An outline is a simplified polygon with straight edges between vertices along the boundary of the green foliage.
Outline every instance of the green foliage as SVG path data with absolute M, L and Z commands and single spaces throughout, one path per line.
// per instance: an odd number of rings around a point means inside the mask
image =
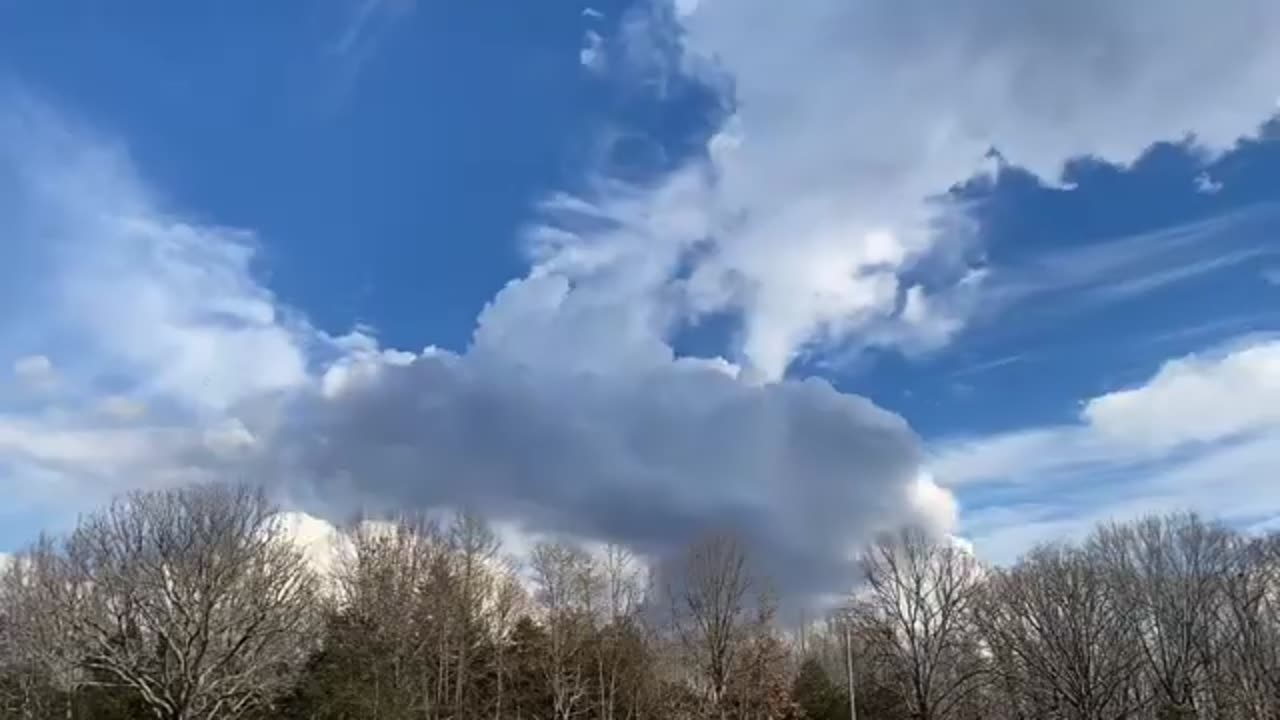
M 799 706 L 806 720 L 845 720 L 848 716 L 847 694 L 835 685 L 817 658 L 810 657 L 801 664 L 791 690 L 792 698 Z

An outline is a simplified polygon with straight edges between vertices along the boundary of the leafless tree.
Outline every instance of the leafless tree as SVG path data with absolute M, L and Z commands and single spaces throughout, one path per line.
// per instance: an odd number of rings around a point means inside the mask
M 642 567 L 634 555 L 624 547 L 610 544 L 606 547 L 599 563 L 600 587 L 604 595 L 596 622 L 599 626 L 598 637 L 593 645 L 596 674 L 597 704 L 596 716 L 601 720 L 615 720 L 628 680 L 636 679 L 624 677 L 624 671 L 636 653 L 635 642 L 641 637 L 640 612 L 646 589 L 647 581 Z
M 524 589 L 509 565 L 504 564 L 499 571 L 490 611 L 490 622 L 493 641 L 493 671 L 495 686 L 493 697 L 493 720 L 503 720 L 509 707 L 508 694 L 511 672 L 508 651 L 517 620 L 529 611 L 529 601 Z
M 865 553 L 866 593 L 855 605 L 855 615 L 877 628 L 869 633 L 877 657 L 891 666 L 901 682 L 912 713 L 918 720 L 943 720 L 954 716 L 969 695 L 979 687 L 986 668 L 979 654 L 971 617 L 979 597 L 982 574 L 972 554 L 946 541 L 939 541 L 918 528 L 906 528 L 897 533 L 882 535 Z
M 992 572 L 979 621 L 1008 693 L 1007 700 L 1025 712 L 1021 717 L 1062 717 L 1074 720 L 1118 720 L 1131 717 L 1143 703 L 1131 693 L 1143 660 L 1129 616 L 1130 608 L 1112 595 L 1105 565 L 1082 550 L 1055 545 L 1036 548 L 1012 569 Z
M 0 571 L 0 667 L 11 680 L 15 697 L 6 699 L 0 707 L 11 706 L 20 717 L 52 716 L 56 710 L 49 706 L 51 699 L 40 691 L 46 687 L 62 693 L 61 713 L 71 718 L 76 690 L 89 681 L 82 667 L 81 657 L 72 637 L 67 616 L 53 611 L 59 598 L 66 588 L 66 565 L 53 539 L 42 535 L 33 545 Z
M 1257 718 L 1280 717 L 1280 536 L 1273 535 L 1263 538 L 1233 538 L 1230 565 L 1224 577 L 1224 600 L 1220 618 L 1222 707 L 1223 717 Z
M 276 531 L 273 508 L 262 493 L 245 486 L 215 484 L 173 490 L 134 493 L 82 521 L 66 542 L 65 578 L 60 581 L 51 608 L 83 653 L 83 666 L 94 674 L 135 691 L 158 720 L 220 720 L 239 717 L 252 708 L 267 703 L 291 682 L 291 673 L 307 654 L 314 631 L 317 581 L 298 549 Z
M 478 515 L 471 513 L 459 513 L 455 517 L 448 534 L 448 546 L 452 560 L 453 592 L 449 615 L 453 621 L 452 633 L 454 646 L 453 707 L 461 709 L 469 705 L 468 691 L 472 688 L 474 676 L 483 670 L 477 664 L 478 652 L 489 638 L 488 623 L 500 578 L 497 572 L 500 544 L 487 522 Z
M 691 546 L 667 586 L 673 624 L 679 642 L 690 661 L 705 700 L 714 714 L 722 720 L 728 717 L 729 706 L 727 694 L 734 673 L 738 668 L 748 637 L 748 626 L 751 619 L 748 599 L 758 583 L 748 570 L 746 554 L 737 539 L 729 534 L 721 533 L 709 536 Z
M 556 720 L 570 720 L 586 710 L 585 701 L 590 690 L 590 680 L 588 651 L 593 630 L 592 613 L 594 600 L 599 594 L 600 577 L 592 557 L 582 549 L 569 544 L 543 542 L 534 547 L 531 557 L 531 567 L 538 590 L 537 595 L 545 612 L 544 621 L 548 640 L 543 670 L 547 685 L 551 692 Z
M 1091 538 L 1092 554 L 1108 564 L 1109 591 L 1129 608 L 1127 616 L 1134 625 L 1132 637 L 1143 653 L 1146 677 L 1156 696 L 1152 699 L 1165 715 L 1175 717 L 1197 717 L 1198 695 L 1203 705 L 1210 689 L 1209 670 L 1216 665 L 1217 648 L 1209 642 L 1215 638 L 1214 626 L 1220 616 L 1223 583 L 1230 564 L 1230 534 L 1192 514 L 1176 514 L 1163 517 L 1149 517 L 1130 524 L 1103 526 Z
M 387 521 L 356 521 L 346 531 L 348 542 L 335 575 L 338 585 L 339 612 L 354 630 L 342 637 L 344 659 L 366 672 L 371 686 L 350 694 L 359 713 L 372 718 L 405 717 L 439 718 L 448 692 L 447 677 L 441 677 L 445 669 L 430 661 L 441 641 L 440 614 L 432 601 L 449 588 L 432 584 L 439 567 L 447 564 L 446 544 L 438 525 L 420 516 L 408 516 Z M 346 684 L 361 685 L 361 676 L 342 678 Z

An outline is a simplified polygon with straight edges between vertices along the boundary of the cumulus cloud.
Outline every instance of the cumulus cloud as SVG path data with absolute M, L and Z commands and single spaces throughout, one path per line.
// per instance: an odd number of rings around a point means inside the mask
M 679 46 L 681 56 L 656 58 L 652 68 L 694 76 L 722 92 L 727 118 L 698 158 L 640 185 L 595 176 L 584 193 L 548 196 L 529 235 L 531 271 L 504 288 L 480 314 L 472 344 L 463 352 L 390 350 L 362 333 L 333 338 L 283 306 L 253 275 L 254 234 L 193 221 L 157 200 L 121 148 L 29 101 L 0 103 L 0 233 L 17 240 L 0 273 L 0 298 L 40 309 L 0 332 L 4 358 L 48 351 L 69 385 L 67 405 L 56 412 L 0 414 L 0 461 L 8 492 L 75 498 L 75 488 L 162 484 L 226 476 L 272 479 L 282 496 L 336 518 L 354 508 L 474 507 L 526 533 L 557 533 L 622 542 L 658 558 L 705 529 L 729 526 L 741 531 L 792 600 L 840 592 L 852 581 L 851 552 L 874 531 L 907 521 L 946 527 L 958 512 L 948 488 L 958 467 L 1014 467 L 1030 448 L 1091 450 L 1115 444 L 1090 423 L 995 439 L 998 450 L 938 459 L 934 478 L 921 471 L 919 442 L 902 419 L 818 380 L 783 380 L 793 359 L 807 352 L 872 345 L 927 349 L 949 341 L 982 298 L 989 271 L 975 265 L 976 231 L 962 209 L 938 197 L 954 184 L 990 170 L 989 149 L 1053 183 L 1068 159 L 1087 153 L 1119 164 L 1134 160 L 1152 141 L 1194 135 L 1208 157 L 1248 135 L 1274 110 L 1279 7 L 1250 0 L 1228 15 L 1198 3 L 1008 3 L 979 0 L 940 7 L 913 2 L 707 0 L 657 4 L 621 24 L 619 54 L 632 64 Z M 728 311 L 741 321 L 740 344 L 730 358 L 679 358 L 669 339 L 691 320 Z M 339 46 L 355 52 L 381 2 L 368 2 Z M 148 408 L 136 418 L 104 418 L 100 408 L 114 395 Z M 1248 467 L 1253 435 L 1213 445 Z M 1115 433 L 1126 427 L 1104 403 L 1095 406 Z M 1176 468 L 1186 484 L 1201 472 L 1190 462 Z
M 968 497 L 986 498 L 991 507 L 966 513 L 963 526 L 981 551 L 1006 559 L 1036 540 L 1087 530 L 1096 520 L 1191 507 L 1245 525 L 1280 514 L 1280 490 L 1267 481 L 1280 453 L 1280 341 L 1266 338 L 1246 338 L 1213 351 L 1170 360 L 1143 384 L 1086 399 L 1076 423 L 1030 429 L 942 444 L 927 463 L 945 487 L 964 487 Z
M 990 171 L 990 151 L 1054 184 L 1069 160 L 1085 155 L 1124 165 L 1138 158 L 1154 141 L 1191 139 L 1206 157 L 1230 148 L 1275 113 L 1280 50 L 1272 40 L 1280 27 L 1280 9 L 1265 0 L 1251 0 L 1229 14 L 1196 2 L 1033 2 L 1017 4 L 979 0 L 937 6 L 920 2 L 815 0 L 791 2 L 709 0 L 655 5 L 670 12 L 642 12 L 645 22 L 680 33 L 683 55 L 678 62 L 658 57 L 653 65 L 692 75 L 722 90 L 729 118 L 689 166 L 642 189 L 604 184 L 583 194 L 586 205 L 612 222 L 604 228 L 557 225 L 559 249 L 572 260 L 591 259 L 576 275 L 610 274 L 639 255 L 656 269 L 618 302 L 652 304 L 679 318 L 733 311 L 741 320 L 740 360 L 764 378 L 779 378 L 796 356 L 841 345 L 937 346 L 959 329 L 974 306 L 982 275 L 971 267 L 975 242 L 963 209 L 938 198 L 955 184 Z M 701 196 L 683 231 L 653 240 L 652 218 L 687 213 L 691 196 Z M 644 33 L 632 33 L 649 52 L 660 53 Z
M 945 491 L 917 482 L 917 441 L 902 420 L 859 398 L 840 394 L 820 379 L 752 387 L 702 363 L 675 360 L 623 375 L 580 373 L 521 365 L 514 359 L 433 351 L 404 364 L 377 363 L 376 370 L 357 375 L 332 396 L 314 394 L 275 442 L 274 457 L 301 461 L 288 467 L 288 476 L 306 479 L 315 494 L 345 507 L 475 507 L 534 532 L 556 532 L 623 543 L 657 558 L 712 528 L 734 528 L 746 534 L 765 567 L 799 593 L 853 577 L 850 552 L 871 533 L 907 520 L 950 521 Z
M 3 328 L 0 350 L 8 354 L 26 346 L 56 348 L 69 387 L 57 408 L 0 408 L 0 476 L 15 507 L 72 515 L 113 492 L 228 477 L 267 481 L 282 498 L 332 520 L 344 520 L 357 509 L 373 512 L 423 508 L 476 508 L 521 537 L 552 535 L 625 543 L 656 561 L 709 528 L 736 528 L 757 551 L 761 565 L 788 588 L 788 602 L 845 588 L 854 578 L 852 553 L 871 533 L 905 522 L 945 528 L 955 520 L 954 500 L 919 471 L 920 443 L 902 419 L 818 380 L 758 384 L 741 379 L 738 367 L 722 358 L 678 358 L 667 341 L 668 318 L 608 301 L 612 293 L 645 277 L 642 259 L 615 276 L 601 277 L 594 295 L 555 264 L 572 261 L 562 252 L 504 288 L 479 315 L 472 345 L 464 352 L 395 350 L 360 331 L 332 338 L 283 306 L 253 275 L 253 233 L 192 222 L 179 211 L 160 204 L 122 149 L 40 106 L 24 105 L 5 112 L 1 173 L 15 192 L 6 195 L 5 236 L 15 237 L 23 266 L 2 269 L 7 290 L 40 300 L 21 328 Z M 291 515 L 296 535 L 321 534 L 322 527 Z M 655 234 L 686 222 L 674 214 L 654 221 Z M 322 538 L 307 547 L 324 554 Z M 558 212 L 576 211 L 567 198 Z

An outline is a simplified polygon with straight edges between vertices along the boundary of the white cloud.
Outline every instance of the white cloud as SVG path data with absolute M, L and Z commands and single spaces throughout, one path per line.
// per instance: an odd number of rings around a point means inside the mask
M 701 0 L 674 0 L 674 6 L 677 17 L 681 18 L 685 18 L 696 12 L 700 4 Z
M 57 384 L 57 374 L 49 358 L 43 355 L 29 355 L 17 359 L 13 364 L 13 373 L 20 384 L 24 387 L 35 389 L 49 389 Z
M 584 35 L 583 46 L 580 50 L 579 57 L 581 65 L 593 73 L 603 73 L 607 65 L 607 58 L 603 38 L 599 33 L 589 29 Z
M 1195 189 L 1202 194 L 1212 195 L 1216 194 L 1222 190 L 1224 186 L 1222 182 L 1214 179 L 1206 172 L 1202 172 L 1194 178 Z
M 1280 340 L 1257 339 L 1232 344 L 1217 351 L 1170 360 L 1142 385 L 1094 397 L 1083 403 L 1078 423 L 1037 428 L 947 444 L 939 448 L 928 464 L 943 485 L 962 489 L 962 497 L 985 497 L 996 505 L 965 514 L 963 525 L 980 550 L 1007 559 L 1033 542 L 1062 534 L 1082 534 L 1100 519 L 1190 508 L 1246 525 L 1280 514 L 1280 488 L 1268 480 L 1280 455 Z
M 1027 2 L 1014 7 L 996 0 L 971 0 L 939 7 L 921 2 L 816 0 L 793 2 L 711 0 L 673 5 L 671 13 L 640 14 L 651 25 L 679 22 L 686 53 L 682 63 L 658 56 L 652 64 L 708 78 L 723 74 L 733 116 L 708 144 L 708 156 L 644 189 L 605 184 L 585 197 L 592 210 L 613 222 L 605 232 L 561 221 L 560 251 L 574 260 L 585 254 L 593 263 L 573 269 L 574 280 L 618 274 L 624 266 L 645 265 L 647 281 L 615 294 L 614 302 L 661 306 L 655 315 L 696 316 L 728 310 L 742 313 L 741 355 L 757 375 L 776 379 L 799 353 L 842 345 L 939 343 L 958 329 L 978 283 L 957 286 L 975 240 L 961 210 L 933 199 L 954 184 L 989 171 L 992 146 L 1008 161 L 1054 183 L 1068 160 L 1085 154 L 1120 164 L 1131 162 L 1156 140 L 1180 140 L 1192 133 L 1207 158 L 1252 135 L 1274 112 L 1280 66 L 1280 7 L 1265 0 L 1249 0 L 1229 14 L 1198 2 Z M 654 218 L 685 216 L 685 232 L 654 233 Z M 642 52 L 661 53 L 650 33 L 632 32 Z M 940 322 L 923 319 L 939 310 L 948 313 Z M 918 298 L 939 298 L 925 307 Z
M 118 395 L 112 395 L 103 399 L 99 404 L 99 410 L 105 417 L 122 421 L 133 421 L 142 418 L 146 412 L 146 406 L 142 403 L 130 398 Z
M 1280 286 L 1280 268 L 1271 268 L 1263 271 L 1262 274 L 1265 281 L 1274 286 Z
M 338 569 L 347 545 L 345 536 L 335 525 L 322 518 L 296 511 L 286 511 L 276 514 L 274 529 L 279 531 L 299 548 L 312 568 L 322 575 L 329 575 Z
M 332 338 L 287 309 L 253 276 L 253 234 L 196 223 L 159 204 L 122 150 L 40 106 L 0 106 L 0 184 L 0 232 L 14 239 L 20 262 L 0 268 L 0 289 L 39 311 L 0 327 L 0 353 L 10 358 L 26 347 L 53 347 L 67 386 L 57 406 L 0 408 L 0 492 L 29 515 L 68 517 L 118 491 L 229 477 L 265 480 L 282 497 L 332 518 L 346 519 L 353 509 L 478 508 L 511 531 L 623 542 L 655 560 L 709 527 L 738 527 L 796 599 L 847 585 L 855 569 L 834 547 L 847 547 L 900 522 L 947 526 L 955 518 L 946 491 L 918 477 L 919 443 L 902 419 L 818 380 L 757 385 L 739 379 L 739 367 L 721 358 L 677 358 L 666 339 L 671 319 L 650 305 L 614 302 L 651 271 L 642 252 L 619 273 L 571 283 L 567 267 L 614 261 L 613 248 L 558 250 L 551 235 L 541 237 L 547 260 L 499 292 L 479 316 L 471 349 L 461 354 L 429 348 L 417 354 L 383 347 L 364 330 Z M 655 218 L 648 229 L 656 238 L 698 222 L 696 183 L 688 211 Z M 592 210 L 560 197 L 546 211 L 568 215 Z M 317 529 L 295 517 L 303 535 Z
M 1098 465 L 1155 461 L 1124 444 L 1136 411 L 1095 406 L 1114 438 L 1089 425 L 1040 429 L 958 449 L 934 467 L 939 483 L 920 473 L 918 442 L 902 419 L 820 381 L 779 381 L 790 361 L 807 350 L 856 345 L 931 346 L 958 331 L 987 278 L 966 263 L 977 242 L 962 210 L 927 199 L 989 167 L 988 148 L 1050 180 L 1077 154 L 1128 163 L 1153 141 L 1195 133 L 1209 153 L 1227 148 L 1272 113 L 1280 49 L 1274 43 L 1280 9 L 1265 0 L 1247 0 L 1231 14 L 1197 3 L 1008 3 L 980 0 L 942 7 L 906 2 L 706 0 L 636 17 L 683 24 L 679 37 L 631 18 L 617 40 L 628 63 L 682 40 L 688 53 L 652 67 L 731 78 L 733 116 L 708 144 L 707 156 L 640 187 L 600 177 L 585 198 L 552 196 L 531 238 L 532 270 L 503 289 L 481 314 L 467 353 L 390 351 L 360 332 L 336 340 L 306 325 L 254 278 L 252 233 L 191 222 L 157 200 L 120 148 L 30 103 L 0 103 L 0 233 L 17 239 L 11 261 L 0 267 L 0 300 L 21 299 L 39 311 L 0 330 L 5 358 L 49 347 L 70 387 L 71 410 L 0 417 L 0 459 L 19 502 L 87 502 L 82 491 L 230 476 L 275 479 L 281 493 L 340 516 L 354 507 L 473 506 L 521 529 L 619 541 L 658 556 L 707 527 L 734 525 L 744 531 L 787 591 L 814 596 L 845 588 L 852 574 L 846 550 L 879 529 L 913 520 L 946 526 L 957 513 L 947 487 L 957 469 L 979 479 L 1032 466 L 1065 477 L 1064 449 Z M 741 361 L 676 358 L 668 338 L 686 320 L 728 310 L 742 314 Z M 1232 467 L 1237 499 L 1250 469 L 1275 448 L 1252 437 L 1213 442 L 1214 468 Z M 1208 454 L 1154 473 L 1143 487 L 1173 495 L 1204 480 Z M 145 421 L 122 428 L 87 410 L 115 394 L 146 405 Z M 339 50 L 356 55 L 382 2 L 364 2 Z M 1192 393 L 1170 379 L 1161 393 Z
M 301 343 L 309 331 L 286 319 L 271 293 L 254 281 L 250 269 L 254 239 L 250 232 L 184 222 L 159 203 L 135 173 L 125 152 L 31 101 L 11 98 L 0 107 L 0 182 L 12 183 L 14 191 L 0 202 L 5 215 L 2 226 L 17 260 L 0 268 L 0 284 L 24 296 L 31 311 L 7 324 L 5 336 L 39 347 L 66 345 L 72 337 L 76 347 L 60 347 L 67 384 L 90 385 L 105 375 L 127 379 L 141 403 L 156 395 L 194 410 L 222 410 L 250 397 L 295 386 L 306 379 L 306 360 Z
M 1280 426 L 1280 342 L 1266 342 L 1229 351 L 1223 356 L 1189 356 L 1166 363 L 1154 377 L 1141 387 L 1112 393 L 1088 400 L 1081 417 L 1093 430 L 1109 441 L 1126 445 L 1164 450 L 1195 442 L 1212 442 Z
M 1233 267 L 1276 252 L 1270 241 L 1279 215 L 1275 206 L 1263 205 L 1243 208 L 1208 218 L 1118 237 L 1108 238 L 1036 254 L 1031 261 L 995 269 L 988 291 L 988 300 L 1008 305 L 1033 301 L 1042 304 L 1104 304 L 1144 294 L 1221 269 Z

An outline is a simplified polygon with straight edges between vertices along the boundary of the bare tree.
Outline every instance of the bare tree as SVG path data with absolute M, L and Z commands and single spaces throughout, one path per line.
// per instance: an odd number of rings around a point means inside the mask
M 1223 717 L 1259 718 L 1280 716 L 1280 536 L 1274 535 L 1264 538 L 1234 538 L 1231 554 L 1231 567 L 1225 574 L 1223 607 L 1220 617 L 1220 633 L 1222 651 L 1221 674 Z
M 439 718 L 449 692 L 447 669 L 436 653 L 442 641 L 443 612 L 435 601 L 449 590 L 448 582 L 438 583 L 441 567 L 448 564 L 446 543 L 438 526 L 422 516 L 407 516 L 390 521 L 357 521 L 347 529 L 348 542 L 336 574 L 342 633 L 330 633 L 329 644 L 354 671 L 330 681 L 350 689 L 345 694 L 353 711 L 370 718 L 412 717 Z
M 15 713 L 22 717 L 52 716 L 55 711 L 51 705 L 56 699 L 49 696 L 48 690 L 60 693 L 62 715 L 72 717 L 76 691 L 90 680 L 85 672 L 66 616 L 53 611 L 60 595 L 65 591 L 67 579 L 65 563 L 52 538 L 42 535 L 33 546 L 14 559 L 6 568 L 0 569 L 0 667 L 12 683 L 15 697 L 5 699 L 4 705 L 12 706 Z
M 512 670 L 509 652 L 518 619 L 528 613 L 528 599 L 523 587 L 509 565 L 503 565 L 498 578 L 491 607 L 490 620 L 493 639 L 493 674 L 495 686 L 493 696 L 493 720 L 503 720 L 509 708 L 508 691 Z
M 601 617 L 596 620 L 600 626 L 597 639 L 593 644 L 596 670 L 597 716 L 601 720 L 615 720 L 628 681 L 636 679 L 624 677 L 624 670 L 628 668 L 628 660 L 633 659 L 636 651 L 635 644 L 640 637 L 640 611 L 646 587 L 646 581 L 641 566 L 633 554 L 624 547 L 610 544 L 606 547 L 600 563 L 600 584 L 605 596 L 601 605 Z
M 106 511 L 84 518 L 66 543 L 65 579 L 59 583 L 52 608 L 83 652 L 83 667 L 137 693 L 158 720 L 232 719 L 268 702 L 291 682 L 291 673 L 305 657 L 314 628 L 317 582 L 299 550 L 276 531 L 273 508 L 262 493 L 244 486 L 219 484 L 132 494 L 112 504 Z
M 868 634 L 880 660 L 889 664 L 899 679 L 913 716 L 921 720 L 941 720 L 954 716 L 970 694 L 980 687 L 985 665 L 977 651 L 976 638 L 971 621 L 981 586 L 980 568 L 970 553 L 949 543 L 937 541 L 922 530 L 909 527 L 897 533 L 882 535 L 868 550 L 864 558 L 867 586 L 865 595 L 855 606 L 855 615 L 874 627 Z
M 1022 710 L 1018 717 L 1061 717 L 1076 720 L 1117 720 L 1130 717 L 1143 703 L 1131 693 L 1142 662 L 1126 606 L 1114 598 L 1103 563 L 1078 549 L 1046 545 L 1031 552 L 1013 569 L 994 572 L 989 578 L 984 606 L 980 615 L 982 628 L 1007 692 L 1006 701 Z
M 469 705 L 468 691 L 474 687 L 474 676 L 482 671 L 477 662 L 479 651 L 489 639 L 488 615 L 493 609 L 493 601 L 500 578 L 496 571 L 500 544 L 487 522 L 481 516 L 471 513 L 459 513 L 455 517 L 448 534 L 448 546 L 451 554 L 454 591 L 449 615 L 453 621 L 452 633 L 454 642 L 453 706 L 460 711 Z
M 598 593 L 599 576 L 592 558 L 582 549 L 568 544 L 543 542 L 535 546 L 530 560 L 539 599 L 545 612 L 547 643 L 543 671 L 546 682 L 551 692 L 556 720 L 570 720 L 584 711 L 590 684 L 588 649 L 592 633 L 592 604 Z
M 676 636 L 690 661 L 705 701 L 720 720 L 728 718 L 729 706 L 727 692 L 740 662 L 748 638 L 747 627 L 750 622 L 748 598 L 757 583 L 749 572 L 745 553 L 737 539 L 731 535 L 722 533 L 709 536 L 691 546 L 667 586 Z
M 1133 639 L 1144 654 L 1145 674 L 1156 695 L 1154 701 L 1166 717 L 1197 717 L 1197 695 L 1206 696 L 1209 689 L 1208 669 L 1215 664 L 1217 649 L 1208 642 L 1214 637 L 1214 625 L 1219 617 L 1223 583 L 1230 563 L 1230 534 L 1192 514 L 1176 514 L 1163 517 L 1149 517 L 1131 524 L 1103 526 L 1091 538 L 1092 553 L 1108 564 L 1109 591 L 1130 608 L 1126 615 L 1133 624 Z

